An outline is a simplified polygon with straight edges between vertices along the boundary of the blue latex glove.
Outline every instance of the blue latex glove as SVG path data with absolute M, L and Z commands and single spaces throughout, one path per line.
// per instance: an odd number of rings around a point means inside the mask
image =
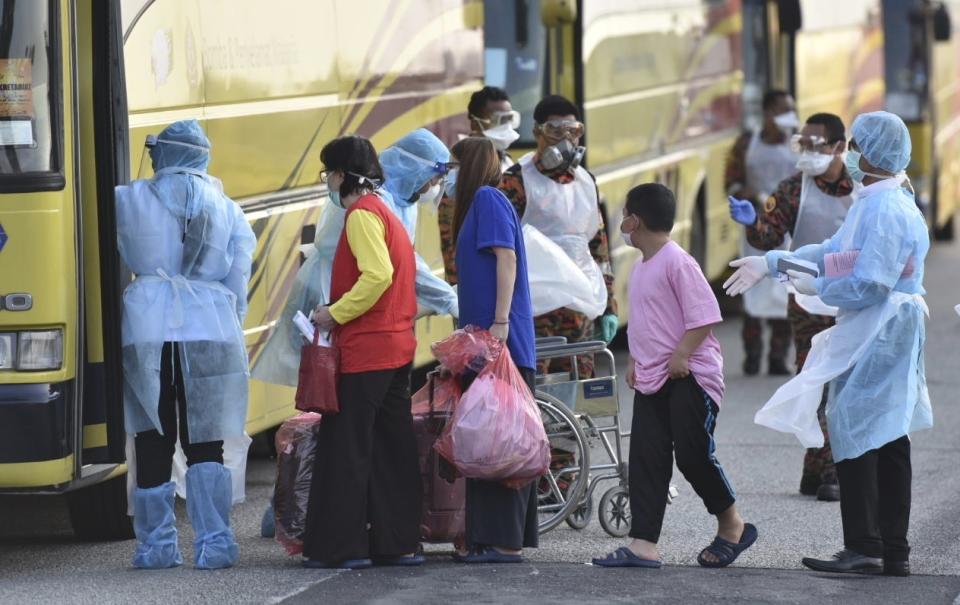
M 754 224 L 757 219 L 757 215 L 756 210 L 752 202 L 748 200 L 741 200 L 732 196 L 728 196 L 731 218 L 738 223 L 749 226 Z
M 600 322 L 601 337 L 608 345 L 614 338 L 619 328 L 619 320 L 617 315 L 613 314 L 606 314 L 601 317 Z

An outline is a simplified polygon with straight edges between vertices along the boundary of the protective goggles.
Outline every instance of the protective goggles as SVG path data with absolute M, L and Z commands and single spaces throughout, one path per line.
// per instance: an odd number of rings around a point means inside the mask
M 541 133 L 547 137 L 553 139 L 558 139 L 562 138 L 575 139 L 580 138 L 584 132 L 584 124 L 576 120 L 549 120 L 542 124 L 537 124 L 535 128 Z
M 513 110 L 509 111 L 501 111 L 493 112 L 489 118 L 481 118 L 471 114 L 470 118 L 476 121 L 485 127 L 484 129 L 488 130 L 499 126 L 508 125 L 513 129 L 519 128 L 521 121 L 521 116 L 519 112 Z
M 790 148 L 793 152 L 798 154 L 804 151 L 818 151 L 827 146 L 832 144 L 823 137 L 819 136 L 806 136 L 799 134 L 793 134 L 790 139 Z

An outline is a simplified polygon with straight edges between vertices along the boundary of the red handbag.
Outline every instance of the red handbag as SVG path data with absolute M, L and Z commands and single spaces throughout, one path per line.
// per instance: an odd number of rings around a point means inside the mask
M 334 341 L 329 348 L 318 345 L 320 329 L 316 329 L 312 342 L 304 344 L 302 348 L 298 382 L 295 400 L 296 409 L 305 412 L 314 412 L 325 415 L 333 415 L 339 413 L 340 409 L 337 393 L 339 370 L 339 352 Z

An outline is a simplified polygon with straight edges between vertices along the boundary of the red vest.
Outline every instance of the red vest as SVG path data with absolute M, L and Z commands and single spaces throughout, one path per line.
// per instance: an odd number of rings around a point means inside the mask
M 386 242 L 394 272 L 392 283 L 373 306 L 364 314 L 338 328 L 336 332 L 336 343 L 340 351 L 340 372 L 351 373 L 399 368 L 413 361 L 416 345 L 414 321 L 417 310 L 415 291 L 415 263 L 414 250 L 407 232 L 399 220 L 376 195 L 364 195 L 347 210 L 345 221 L 357 210 L 365 210 L 377 215 L 384 224 Z M 333 261 L 331 287 L 331 302 L 336 302 L 352 288 L 360 276 L 357 260 L 350 248 L 345 229 L 340 238 Z

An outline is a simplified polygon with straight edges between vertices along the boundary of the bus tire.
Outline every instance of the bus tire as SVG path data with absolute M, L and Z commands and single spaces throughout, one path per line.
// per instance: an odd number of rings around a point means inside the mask
M 954 216 L 952 216 L 940 227 L 934 227 L 934 239 L 938 241 L 952 241 L 954 238 Z
M 127 514 L 127 505 L 126 476 L 122 475 L 66 494 L 71 523 L 76 537 L 82 541 L 103 541 L 126 540 L 134 537 L 131 519 Z

